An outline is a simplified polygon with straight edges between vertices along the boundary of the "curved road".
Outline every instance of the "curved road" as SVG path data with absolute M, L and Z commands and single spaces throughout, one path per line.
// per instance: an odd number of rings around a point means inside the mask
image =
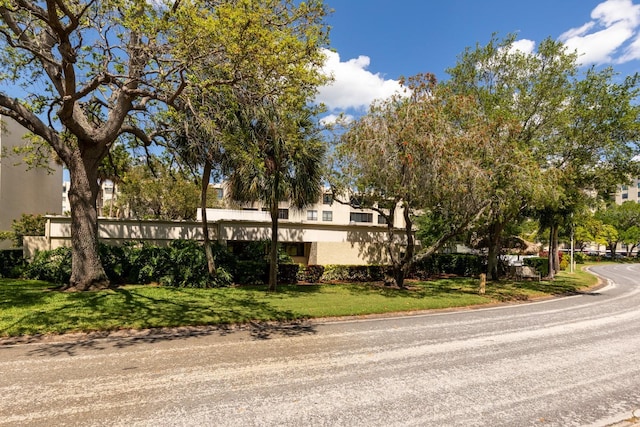
M 245 329 L 212 329 L 191 334 L 170 332 L 136 336 L 5 344 L 0 347 L 0 426 L 100 425 L 117 426 L 475 426 L 605 426 L 640 413 L 640 265 L 616 265 L 592 269 L 610 279 L 608 285 L 593 293 L 527 304 L 379 319 L 338 321 L 278 327 L 257 326 Z

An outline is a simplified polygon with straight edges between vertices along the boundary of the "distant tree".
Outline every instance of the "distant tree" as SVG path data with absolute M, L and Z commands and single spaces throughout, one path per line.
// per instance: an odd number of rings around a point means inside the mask
M 191 177 L 166 162 L 152 158 L 153 170 L 144 164 L 131 167 L 129 171 L 124 174 L 120 184 L 120 195 L 118 201 L 119 207 L 130 217 L 145 219 L 183 220 L 194 220 L 199 202 L 199 193 L 198 186 L 192 181 Z
M 45 236 L 46 217 L 38 214 L 22 214 L 20 218 L 12 220 L 12 233 L 13 245 L 16 247 L 23 247 L 23 236 Z
M 607 207 L 595 213 L 595 217 L 600 220 L 603 224 L 613 227 L 616 231 L 616 233 L 609 232 L 606 237 L 607 245 L 614 256 L 617 249 L 618 243 L 623 243 L 630 247 L 629 253 L 635 248 L 640 240 L 638 234 L 638 226 L 640 223 L 640 204 L 632 201 L 626 201 L 620 205 L 616 204 L 612 204 Z M 613 241 L 614 236 L 617 240 Z

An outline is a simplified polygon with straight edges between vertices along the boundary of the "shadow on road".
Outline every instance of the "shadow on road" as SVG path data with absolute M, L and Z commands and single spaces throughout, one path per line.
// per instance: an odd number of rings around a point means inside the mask
M 25 336 L 3 339 L 0 343 L 0 349 L 18 345 L 30 344 L 35 346 L 26 354 L 30 356 L 76 356 L 80 351 L 93 350 L 97 351 L 156 343 L 165 341 L 184 340 L 213 335 L 226 336 L 235 333 L 248 333 L 251 338 L 257 340 L 265 340 L 275 337 L 293 337 L 305 335 L 312 335 L 316 333 L 316 327 L 308 321 L 282 321 L 280 322 L 253 322 L 245 324 L 204 326 L 149 329 L 145 330 L 129 330 L 105 331 L 86 333 L 74 333 L 56 336 Z

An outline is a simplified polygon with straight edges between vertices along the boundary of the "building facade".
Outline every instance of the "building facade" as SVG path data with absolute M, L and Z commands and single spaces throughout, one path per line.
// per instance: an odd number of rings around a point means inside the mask
M 640 201 L 640 178 L 635 178 L 630 184 L 624 185 L 619 186 L 616 193 L 615 198 L 616 204 L 621 204 L 627 201 L 632 201 L 636 202 L 636 203 Z
M 24 144 L 24 140 L 27 130 L 9 117 L 0 116 L 0 178 L 0 231 L 10 231 L 13 220 L 20 218 L 22 214 L 60 214 L 62 203 L 62 166 L 50 161 L 47 169 L 43 168 L 34 168 L 29 170 L 27 165 L 23 163 L 21 158 L 12 153 L 13 148 Z M 11 244 L 7 241 L 0 241 L 3 248 Z

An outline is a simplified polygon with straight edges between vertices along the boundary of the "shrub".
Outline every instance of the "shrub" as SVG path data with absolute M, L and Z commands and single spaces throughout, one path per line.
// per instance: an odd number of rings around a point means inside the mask
M 20 218 L 12 221 L 13 243 L 15 247 L 23 247 L 23 236 L 45 236 L 46 219 L 42 215 L 26 214 L 22 214 Z
M 156 282 L 167 286 L 190 287 L 208 287 L 227 286 L 232 283 L 231 268 L 235 268 L 235 258 L 221 245 L 212 245 L 217 264 L 216 277 L 209 276 L 206 258 L 202 245 L 197 242 L 188 240 L 177 240 L 171 242 L 166 248 L 144 243 L 129 242 L 121 246 L 100 245 L 99 252 L 107 277 L 114 283 L 134 283 L 147 284 Z M 25 277 L 43 280 L 59 284 L 68 283 L 71 272 L 71 252 L 69 248 L 60 248 L 53 251 L 38 252 L 31 263 L 25 268 Z
M 106 274 L 110 281 L 114 283 L 121 284 L 126 282 L 131 273 L 131 266 L 129 263 L 129 258 L 127 252 L 128 247 L 122 246 L 114 246 L 101 243 L 99 245 L 99 254 Z
M 297 279 L 300 268 L 299 264 L 289 263 L 284 264 L 278 264 L 278 274 L 277 279 L 278 283 L 287 284 L 293 284 L 297 283 L 298 279 Z
M 320 280 L 324 272 L 324 266 L 320 265 L 310 265 L 305 267 L 301 267 L 298 274 L 298 281 L 306 282 L 311 283 L 318 283 Z
M 20 249 L 8 249 L 6 250 L 0 250 L 0 277 L 16 278 L 20 276 L 26 264 L 23 255 L 23 251 Z
M 524 264 L 534 268 L 540 273 L 543 278 L 549 275 L 548 264 L 548 258 L 544 257 L 533 257 L 529 258 L 524 258 Z
M 261 285 L 266 283 L 268 278 L 268 265 L 266 261 L 238 261 L 234 273 L 234 279 L 235 283 L 243 285 Z
M 321 280 L 324 281 L 336 281 L 359 282 L 365 282 L 380 281 L 384 279 L 386 274 L 390 273 L 390 269 L 388 266 L 376 265 L 326 265 Z
M 563 257 L 559 265 L 559 269 L 564 271 L 565 270 L 569 267 L 569 262 L 568 257 Z
M 442 274 L 451 274 L 464 277 L 473 277 L 478 275 L 484 271 L 486 262 L 484 257 L 472 254 L 433 254 L 433 255 L 418 262 L 413 266 L 413 273 L 416 277 L 424 279 L 430 277 Z
M 586 260 L 588 257 L 588 255 L 582 252 L 575 252 L 574 255 L 574 259 L 575 263 L 580 264 L 584 264 Z
M 71 248 L 67 247 L 61 247 L 56 249 L 48 251 L 38 251 L 31 262 L 27 265 L 23 273 L 25 277 L 29 279 L 42 280 L 57 284 L 64 284 L 69 282 L 71 274 Z

